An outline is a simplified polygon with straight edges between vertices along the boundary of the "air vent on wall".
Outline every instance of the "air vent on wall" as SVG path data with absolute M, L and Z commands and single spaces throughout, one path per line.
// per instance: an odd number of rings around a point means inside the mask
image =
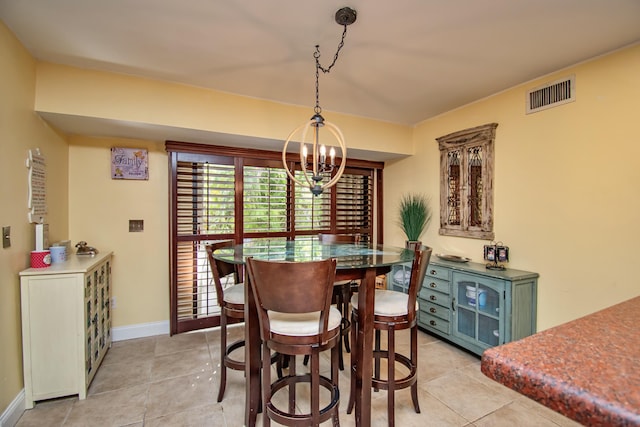
M 533 89 L 527 92 L 526 105 L 526 113 L 529 114 L 575 101 L 575 75 L 555 81 Z

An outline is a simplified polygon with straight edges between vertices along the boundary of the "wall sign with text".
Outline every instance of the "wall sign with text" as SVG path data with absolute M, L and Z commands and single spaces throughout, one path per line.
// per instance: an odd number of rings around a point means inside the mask
M 45 157 L 41 154 L 39 148 L 29 150 L 28 157 L 26 164 L 29 170 L 28 179 L 28 221 L 31 223 L 43 223 L 47 213 L 46 180 L 46 164 Z
M 111 179 L 148 180 L 148 152 L 146 149 L 126 148 L 121 148 L 113 147 L 111 150 Z

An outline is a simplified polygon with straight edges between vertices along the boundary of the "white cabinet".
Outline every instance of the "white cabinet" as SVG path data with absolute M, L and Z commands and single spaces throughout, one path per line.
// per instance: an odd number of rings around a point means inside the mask
M 68 261 L 39 269 L 31 268 L 20 272 L 21 290 L 23 356 L 26 409 L 32 408 L 35 401 L 69 395 L 78 394 L 80 399 L 84 399 L 88 388 L 111 343 L 111 310 L 110 305 L 112 252 L 108 252 L 90 256 L 70 255 Z

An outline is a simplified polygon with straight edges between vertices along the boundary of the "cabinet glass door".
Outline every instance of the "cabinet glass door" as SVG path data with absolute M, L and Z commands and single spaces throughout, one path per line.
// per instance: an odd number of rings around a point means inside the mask
M 501 281 L 481 278 L 463 274 L 455 274 L 453 280 L 453 286 L 455 298 L 454 329 L 454 335 L 486 348 L 498 345 L 503 334 L 503 326 L 500 320 L 504 302 L 502 297 L 504 285 Z

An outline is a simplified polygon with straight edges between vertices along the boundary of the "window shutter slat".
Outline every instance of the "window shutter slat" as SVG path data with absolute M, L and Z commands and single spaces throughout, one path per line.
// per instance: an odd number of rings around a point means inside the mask
M 235 204 L 235 170 L 233 165 L 219 165 L 202 162 L 184 162 L 178 161 L 176 186 L 177 204 L 176 217 L 178 225 L 178 236 L 184 236 L 199 234 L 233 233 L 235 228 L 234 214 Z
M 260 233 L 285 232 L 287 227 L 287 178 L 286 171 L 281 168 L 246 166 L 243 169 L 244 191 L 243 196 L 244 218 L 244 233 Z
M 373 232 L 373 173 L 367 174 L 344 173 L 336 185 L 335 189 L 336 193 L 336 228 L 338 232 L 347 234 L 358 233 L 362 234 L 365 240 L 369 239 Z
M 315 196 L 310 192 L 308 187 L 304 186 L 295 185 L 295 227 L 296 231 L 325 231 L 330 230 L 331 224 L 331 189 L 326 189 L 322 194 Z M 296 171 L 295 175 L 298 180 L 305 182 L 302 171 Z

